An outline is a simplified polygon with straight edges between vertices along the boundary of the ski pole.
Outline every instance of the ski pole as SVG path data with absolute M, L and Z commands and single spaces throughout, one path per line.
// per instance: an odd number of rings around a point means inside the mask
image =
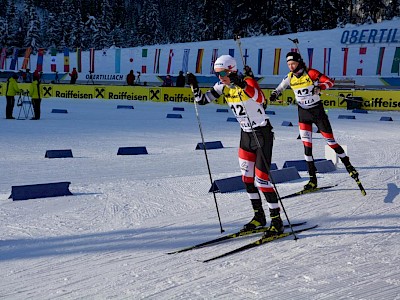
M 207 165 L 211 186 L 213 186 L 213 181 L 209 162 L 205 143 L 202 128 L 198 110 L 197 103 L 194 99 L 194 101 L 195 111 L 201 137 L 202 143 Z M 214 189 L 212 188 L 213 195 L 219 222 L 221 233 L 225 232 L 222 226 L 220 215 L 217 201 L 216 197 L 216 193 Z M 191 89 L 193 93 L 194 94 L 195 94 L 194 90 L 193 85 L 191 85 Z
M 241 45 L 240 36 L 235 34 L 234 36 L 234 40 L 235 40 L 238 46 L 240 52 L 241 60 L 242 58 L 243 67 L 245 67 L 246 66 L 244 58 L 242 51 Z

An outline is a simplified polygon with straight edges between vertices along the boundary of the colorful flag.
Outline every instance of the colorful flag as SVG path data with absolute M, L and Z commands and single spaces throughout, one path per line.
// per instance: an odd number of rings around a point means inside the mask
M 7 48 L 5 47 L 3 47 L 1 52 L 0 63 L 0 68 L 3 69 L 5 68 L 6 54 Z
M 38 49 L 37 62 L 36 70 L 39 72 L 42 72 L 43 70 L 43 60 L 44 50 L 45 49 L 42 48 Z
M 15 70 L 15 69 L 18 64 L 18 54 L 19 50 L 18 48 L 14 48 L 13 51 L 12 57 L 10 65 L 10 70 Z
M 249 57 L 248 53 L 248 49 L 245 49 L 245 54 L 243 56 L 245 66 L 246 64 L 247 66 L 247 58 Z
M 90 63 L 89 67 L 89 71 L 90 73 L 94 73 L 95 71 L 95 50 L 94 48 L 90 48 L 90 58 L 89 63 Z
M 199 73 L 201 74 L 202 72 L 202 62 L 204 53 L 204 49 L 198 49 L 198 51 L 196 63 L 196 71 L 194 72 Z
M 330 73 L 330 68 L 331 52 L 331 48 L 324 48 L 324 69 L 323 73 L 327 75 L 331 74 Z
M 147 62 L 148 53 L 148 49 L 142 49 L 142 65 L 141 69 L 142 73 L 147 73 L 147 64 L 146 60 Z M 144 59 L 145 58 L 147 59 Z
M 385 51 L 385 47 L 380 47 L 378 58 L 376 71 L 376 75 L 381 75 L 383 60 L 384 55 Z
M 169 54 L 168 61 L 167 70 L 167 74 L 170 74 L 171 72 L 172 59 L 174 55 L 173 49 L 170 49 Z M 172 72 L 173 74 L 173 71 Z
M 348 56 L 349 48 L 345 47 L 347 48 L 342 48 L 343 53 L 344 51 L 343 58 L 343 70 L 342 74 L 343 76 L 347 76 L 347 70 Z
M 70 68 L 69 57 L 69 49 L 70 48 L 66 47 L 64 49 L 64 72 L 69 72 Z
M 263 49 L 258 49 L 258 74 L 261 74 L 262 72 L 262 61 L 263 53 Z
M 52 72 L 56 72 L 57 71 L 56 64 L 56 60 L 57 50 L 54 48 L 52 48 L 51 51 L 51 70 Z
M 229 49 L 228 53 L 229 53 L 230 56 L 234 57 L 235 49 Z
M 313 60 L 313 50 L 315 49 L 311 48 L 309 48 L 307 49 L 308 53 L 308 68 L 312 68 Z
M 31 47 L 28 47 L 25 52 L 23 63 L 21 68 L 27 70 L 25 69 L 30 69 L 29 64 L 30 56 L 32 49 Z
M 159 67 L 160 59 L 161 49 L 156 49 L 154 59 L 153 73 L 158 74 L 159 72 Z
M 148 49 L 142 49 L 142 56 L 143 58 L 147 57 L 148 51 Z
M 358 69 L 357 67 L 356 75 L 358 76 L 362 76 L 363 74 L 363 63 L 364 61 L 362 57 L 360 56 L 362 55 L 366 55 L 367 49 L 366 47 L 360 47 L 359 51 L 360 57 L 360 62 L 359 60 L 360 65 Z
M 184 53 L 182 63 L 182 71 L 185 73 L 189 72 L 188 71 L 188 64 L 190 49 L 184 49 Z
M 146 65 L 143 65 L 141 69 L 142 73 L 145 74 L 147 73 L 147 69 Z
M 115 73 L 120 73 L 121 69 L 120 71 L 121 63 L 121 48 L 116 48 L 115 51 Z
M 79 46 L 77 49 L 77 69 L 78 73 L 82 72 L 82 50 Z
M 213 49 L 212 54 L 210 68 L 210 74 L 214 74 L 214 64 L 216 60 L 218 57 L 218 49 Z
M 280 62 L 281 48 L 275 48 L 274 61 L 273 71 L 273 75 L 279 75 L 279 66 Z
M 393 60 L 392 62 L 391 73 L 395 73 L 399 74 L 400 72 L 399 68 L 400 60 L 400 47 L 396 47 L 396 48 Z

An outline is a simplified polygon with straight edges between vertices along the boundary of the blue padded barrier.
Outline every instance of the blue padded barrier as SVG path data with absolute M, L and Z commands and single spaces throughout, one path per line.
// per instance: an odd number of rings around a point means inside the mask
M 134 109 L 134 106 L 130 105 L 117 105 L 117 109 Z
M 173 111 L 184 111 L 184 107 L 173 107 Z
M 291 160 L 289 161 L 285 161 L 283 167 L 283 168 L 296 167 L 297 171 L 306 171 L 308 170 L 307 166 L 307 162 L 304 160 Z M 327 159 L 315 159 L 314 162 L 325 160 Z
M 352 115 L 340 115 L 339 114 L 338 119 L 356 119 L 356 117 Z
M 182 118 L 182 115 L 180 114 L 167 114 L 167 118 Z
M 46 150 L 45 157 L 46 158 L 71 158 L 73 157 L 71 149 L 65 149 L 63 150 Z
M 299 174 L 297 169 L 294 167 L 287 167 L 289 168 L 285 168 L 276 170 L 272 170 L 270 171 L 271 177 L 271 182 L 275 183 L 276 184 L 299 179 L 301 178 Z
M 227 122 L 237 122 L 237 119 L 234 117 L 228 117 L 227 120 Z
M 13 199 L 13 201 L 20 200 L 24 200 L 42 198 L 64 196 L 72 195 L 69 189 L 70 182 L 55 182 L 57 183 L 36 184 L 32 185 L 12 186 L 11 194 L 9 198 Z
M 282 126 L 293 126 L 293 124 L 289 121 L 283 121 L 281 125 Z
M 380 119 L 380 121 L 393 121 L 392 117 L 382 116 Z
M 214 141 L 210 142 L 206 142 L 204 143 L 207 150 L 214 149 L 218 149 L 223 148 L 221 141 Z M 204 149 L 204 147 L 203 143 L 198 143 L 195 149 L 196 150 Z
M 228 109 L 217 109 L 216 112 L 221 112 L 228 113 Z
M 146 147 L 120 147 L 118 150 L 117 155 L 137 155 L 148 154 Z
M 317 170 L 318 173 L 326 173 L 336 171 L 336 167 L 335 166 L 331 160 L 323 160 L 321 161 L 317 161 L 315 162 L 315 166 Z
M 51 113 L 62 113 L 66 114 L 69 112 L 65 109 L 52 109 Z

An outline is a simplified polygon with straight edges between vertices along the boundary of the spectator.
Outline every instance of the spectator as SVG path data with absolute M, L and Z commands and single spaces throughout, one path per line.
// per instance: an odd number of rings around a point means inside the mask
M 40 118 L 40 107 L 41 103 L 40 90 L 40 78 L 38 74 L 37 75 L 33 75 L 33 80 L 30 86 L 29 91 L 29 95 L 31 96 L 34 113 L 34 117 L 30 119 L 33 120 L 39 120 Z
M 173 87 L 173 82 L 170 76 L 171 75 L 167 75 L 164 80 L 162 86 L 165 87 Z
M 176 81 L 176 87 L 183 87 L 185 86 L 185 82 L 186 80 L 184 74 L 183 76 L 183 71 L 180 71 Z
M 70 78 L 71 76 L 70 84 L 75 84 L 78 78 L 78 74 L 75 67 L 74 69 L 73 67 L 73 69 L 72 73 L 69 73 Z
M 6 119 L 15 119 L 13 116 L 13 110 L 15 103 L 15 95 L 21 93 L 22 91 L 19 87 L 17 82 L 18 76 L 17 74 L 13 74 L 7 81 L 6 90 L 6 98 L 7 102 L 6 107 Z
M 130 70 L 130 72 L 126 77 L 126 79 L 127 85 L 132 86 L 133 86 L 135 82 L 135 78 L 134 71 L 132 70 Z

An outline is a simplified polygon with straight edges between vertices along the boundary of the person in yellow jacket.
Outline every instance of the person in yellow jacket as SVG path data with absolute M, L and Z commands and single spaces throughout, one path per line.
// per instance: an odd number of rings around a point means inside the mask
M 15 119 L 13 116 L 13 111 L 15 103 L 15 96 L 16 94 L 20 94 L 22 91 L 19 87 L 17 82 L 18 76 L 17 74 L 13 74 L 7 81 L 6 90 L 6 98 L 7 102 L 6 107 L 6 119 Z
M 33 80 L 30 86 L 29 91 L 29 95 L 31 96 L 34 113 L 34 117 L 30 119 L 33 120 L 39 120 L 40 118 L 40 114 L 41 110 L 40 108 L 41 104 L 40 89 L 40 83 L 39 76 L 35 75 L 34 74 L 33 79 Z

